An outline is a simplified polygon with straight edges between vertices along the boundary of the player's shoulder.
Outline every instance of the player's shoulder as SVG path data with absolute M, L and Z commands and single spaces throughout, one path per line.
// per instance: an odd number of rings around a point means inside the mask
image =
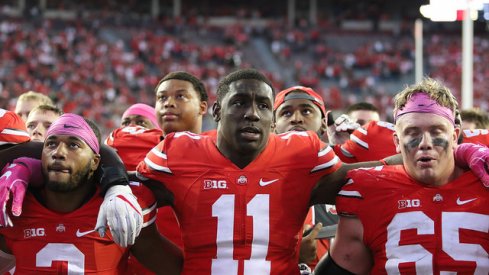
M 269 143 L 274 145 L 270 146 L 278 154 L 282 154 L 283 158 L 285 155 L 296 156 L 296 159 L 300 159 L 305 160 L 309 157 L 317 158 L 317 154 L 322 150 L 331 148 L 321 141 L 316 133 L 312 131 L 290 131 L 285 133 L 279 134 L 271 134 L 269 139 Z
M 116 129 L 110 133 L 105 142 L 108 145 L 116 143 L 118 141 L 134 141 L 138 140 L 145 139 L 155 140 L 159 142 L 160 138 L 163 136 L 163 132 L 158 129 L 149 129 L 139 126 L 128 126 L 126 127 L 121 127 Z
M 357 187 L 372 188 L 376 188 L 381 185 L 397 184 L 397 182 L 402 182 L 406 177 L 405 171 L 401 165 L 381 165 L 383 166 L 378 166 L 366 168 L 359 168 L 351 170 L 347 172 L 347 177 L 350 183 Z
M 189 131 L 180 131 L 182 132 L 177 132 L 169 133 L 169 134 L 165 136 L 164 142 L 167 143 L 173 143 L 192 144 L 199 144 L 203 143 L 212 137 L 212 135 L 200 134 L 193 133 Z
M 188 157 L 190 156 L 184 152 L 192 151 L 196 154 L 209 151 L 205 148 L 213 147 L 215 139 L 212 135 L 205 135 L 197 134 L 187 131 L 180 132 L 171 133 L 165 136 L 164 140 L 159 144 L 161 150 L 172 155 L 178 154 L 182 154 Z
M 299 146 L 309 146 L 319 144 L 320 140 L 318 134 L 312 131 L 290 131 L 280 134 L 271 134 L 270 137 L 272 139 L 278 144 L 284 146 L 296 145 Z
M 28 135 L 25 123 L 18 115 L 13 112 L 0 108 L 0 142 L 13 143 L 20 143 L 25 142 L 30 140 L 29 133 Z
M 384 133 L 393 133 L 395 130 L 395 125 L 389 122 L 383 121 L 371 121 L 357 130 L 362 131 L 364 131 L 369 134 Z

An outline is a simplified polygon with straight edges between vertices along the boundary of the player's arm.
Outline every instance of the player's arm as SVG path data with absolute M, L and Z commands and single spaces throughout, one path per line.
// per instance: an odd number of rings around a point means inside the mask
M 359 168 L 366 168 L 384 165 L 395 165 L 402 164 L 402 157 L 398 154 L 378 161 L 374 161 L 353 163 L 348 164 L 346 163 L 342 163 L 341 167 L 332 173 L 322 176 L 313 190 L 311 196 L 310 205 L 319 204 L 335 204 L 336 199 L 336 195 L 340 190 L 342 186 L 346 183 L 346 175 L 348 171 Z
M 183 253 L 178 247 L 159 233 L 155 223 L 153 223 L 142 229 L 140 234 L 135 243 L 131 249 L 131 253 L 136 257 L 138 261 L 157 274 L 180 274 L 183 263 Z
M 363 226 L 360 220 L 354 217 L 350 217 L 340 216 L 337 232 L 329 254 L 322 258 L 316 267 L 314 275 L 326 275 L 333 274 L 338 275 L 361 274 L 368 274 L 373 265 L 373 259 L 370 251 L 363 242 Z
M 341 167 L 334 172 L 321 177 L 319 181 L 316 185 L 312 192 L 311 196 L 310 205 L 319 204 L 335 204 L 336 195 L 340 190 L 342 186 L 346 183 L 346 176 L 347 172 L 353 169 L 364 167 L 373 167 L 383 165 L 381 161 L 374 161 L 370 162 L 366 162 L 356 163 L 350 164 L 342 163 Z

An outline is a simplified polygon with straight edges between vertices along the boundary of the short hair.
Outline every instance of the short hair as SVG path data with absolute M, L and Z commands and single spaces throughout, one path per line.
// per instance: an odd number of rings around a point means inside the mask
M 175 72 L 171 72 L 166 75 L 160 80 L 156 86 L 155 90 L 155 94 L 157 91 L 159 86 L 165 81 L 174 79 L 179 80 L 190 82 L 198 93 L 201 101 L 207 101 L 208 99 L 208 95 L 205 86 L 202 81 L 195 76 L 187 72 L 183 71 L 177 71 Z
M 394 97 L 394 108 L 393 113 L 395 114 L 404 107 L 413 94 L 421 92 L 428 95 L 439 104 L 444 107 L 450 108 L 455 116 L 455 112 L 458 108 L 458 103 L 455 97 L 451 92 L 450 89 L 443 85 L 438 81 L 432 78 L 426 77 L 421 82 L 408 86 Z
M 99 145 L 99 146 L 103 145 L 101 143 L 101 133 L 99 128 L 96 123 L 89 119 L 85 118 L 84 117 L 85 122 L 90 126 L 96 137 Z
M 50 105 L 54 106 L 52 99 L 45 95 L 44 94 L 32 91 L 29 91 L 24 93 L 19 96 L 18 101 L 26 101 L 33 100 L 41 102 L 42 105 Z
M 359 102 L 349 106 L 346 111 L 346 114 L 350 114 L 354 111 L 362 110 L 369 111 L 373 111 L 379 113 L 379 109 L 374 105 L 370 103 L 366 102 Z
M 43 104 L 34 108 L 29 112 L 32 113 L 36 111 L 40 111 L 47 112 L 49 111 L 54 113 L 60 116 L 64 113 L 61 109 L 57 107 L 52 105 Z
M 469 109 L 463 110 L 460 113 L 462 121 L 462 126 L 464 122 L 474 122 L 476 126 L 477 129 L 489 129 L 489 118 L 488 114 L 479 109 L 473 108 Z
M 241 69 L 235 71 L 231 73 L 226 76 L 219 82 L 217 90 L 217 102 L 221 102 L 223 97 L 229 92 L 230 88 L 230 84 L 236 81 L 246 79 L 252 79 L 261 81 L 266 83 L 272 89 L 272 93 L 273 99 L 275 96 L 275 91 L 271 82 L 266 76 L 257 70 L 253 69 Z

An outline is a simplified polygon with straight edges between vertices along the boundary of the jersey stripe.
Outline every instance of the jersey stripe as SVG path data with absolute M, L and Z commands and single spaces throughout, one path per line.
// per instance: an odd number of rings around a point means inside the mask
M 153 162 L 147 157 L 146 157 L 144 161 L 151 169 L 158 171 L 167 173 L 172 174 L 172 172 L 169 168 L 164 166 L 158 165 Z
M 21 130 L 11 129 L 6 129 L 2 130 L 1 134 L 17 136 L 22 136 L 29 137 L 29 134 L 26 132 Z
M 143 228 L 148 226 L 149 225 L 150 225 L 155 222 L 155 221 L 157 217 L 155 214 L 154 217 L 153 217 L 148 221 L 143 223 L 142 226 Z
M 315 166 L 311 171 L 311 173 L 326 169 L 330 168 L 337 164 L 340 161 L 338 157 L 335 155 L 333 159 L 325 163 Z
M 164 158 L 163 159 L 167 160 L 167 155 L 165 153 L 158 151 L 157 147 L 156 147 L 152 149 L 151 152 L 152 153 L 156 156 L 160 158 Z
M 357 137 L 355 135 L 351 135 L 350 137 L 352 141 L 353 141 L 358 144 L 362 147 L 366 149 L 369 149 L 368 143 L 365 142 L 361 140 Z
M 337 194 L 340 196 L 351 197 L 356 198 L 363 199 L 362 195 L 357 191 L 352 191 L 342 190 Z
M 349 151 L 344 148 L 342 147 L 344 146 L 340 146 L 340 150 L 343 155 L 350 158 L 354 158 L 354 157 Z
M 321 157 L 325 155 L 331 151 L 333 149 L 329 146 L 326 146 L 325 148 L 318 153 L 318 157 Z
M 142 211 L 143 216 L 151 212 L 152 210 L 153 212 L 156 208 L 156 203 L 155 203 L 148 208 L 143 209 L 143 213 Z

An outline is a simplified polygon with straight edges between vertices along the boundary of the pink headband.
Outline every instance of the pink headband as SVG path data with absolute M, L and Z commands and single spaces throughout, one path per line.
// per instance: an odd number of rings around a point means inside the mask
M 92 129 L 88 124 L 82 117 L 75 114 L 69 113 L 65 113 L 52 123 L 50 127 L 48 128 L 46 136 L 47 138 L 53 135 L 63 135 L 74 136 L 84 141 L 95 153 L 99 154 L 99 145 L 98 140 L 95 134 Z
M 123 113 L 122 118 L 123 119 L 130 115 L 140 115 L 150 120 L 155 127 L 159 129 L 160 129 L 158 122 L 156 118 L 156 112 L 154 108 L 148 105 L 140 103 L 131 106 Z
M 455 124 L 454 121 L 455 120 L 453 111 L 449 108 L 442 106 L 436 101 L 431 98 L 428 94 L 422 92 L 413 93 L 408 100 L 403 108 L 398 110 L 394 115 L 394 120 L 397 121 L 399 117 L 405 114 L 410 113 L 430 113 L 438 115 L 443 117 L 450 121 L 453 124 Z

